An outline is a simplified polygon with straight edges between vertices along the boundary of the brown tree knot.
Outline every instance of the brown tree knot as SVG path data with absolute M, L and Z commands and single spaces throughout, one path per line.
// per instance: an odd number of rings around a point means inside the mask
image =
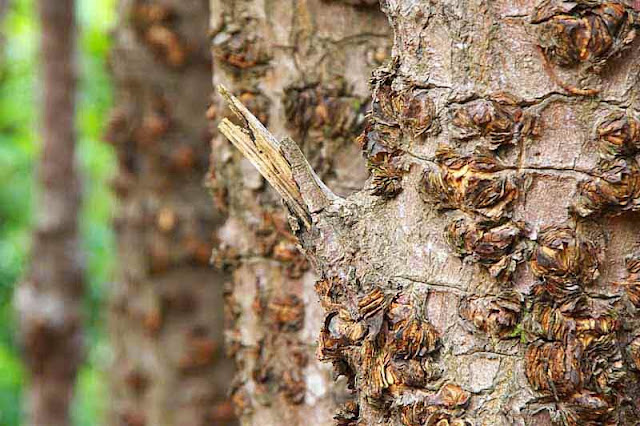
M 503 283 L 510 281 L 518 263 L 523 261 L 525 257 L 525 248 L 521 238 L 525 229 L 523 224 L 507 220 L 499 222 L 485 221 L 475 221 L 462 217 L 454 220 L 449 224 L 446 230 L 446 237 L 449 244 L 453 249 L 456 255 L 479 263 L 488 269 L 492 277 Z
M 466 140 L 478 137 L 484 138 L 488 143 L 488 147 L 493 150 L 518 143 L 523 137 L 536 136 L 538 131 L 535 117 L 525 113 L 518 105 L 517 99 L 507 94 L 498 94 L 487 99 L 476 100 L 461 106 L 453 111 L 451 122 L 453 128 L 452 135 L 455 139 Z
M 625 373 L 623 367 L 621 353 L 613 335 L 604 335 L 586 347 L 580 341 L 573 339 L 566 343 L 537 341 L 528 347 L 525 360 L 525 370 L 528 379 L 533 388 L 546 395 L 551 396 L 557 401 L 559 424 L 587 424 L 600 425 L 612 420 L 617 401 L 615 392 Z
M 267 316 L 271 324 L 275 325 L 279 330 L 294 331 L 299 331 L 303 327 L 305 313 L 303 301 L 297 296 L 293 294 L 289 294 L 281 297 L 275 297 L 270 300 L 267 306 Z
M 618 157 L 633 157 L 640 152 L 640 121 L 622 112 L 615 112 L 606 116 L 596 127 L 596 135 L 599 148 L 604 158 L 611 159 Z
M 155 94 L 152 99 L 141 118 L 135 122 L 126 123 L 127 129 L 127 133 L 123 134 L 124 138 L 124 142 L 135 142 L 137 148 L 141 150 L 154 151 L 158 151 L 158 140 L 164 136 L 171 128 L 174 124 L 170 113 L 170 107 L 166 98 L 161 94 Z
M 575 202 L 570 209 L 582 217 L 586 217 L 597 214 L 605 214 L 616 215 L 628 211 L 640 211 L 640 169 L 635 159 L 618 158 L 613 160 L 602 160 L 597 168 L 593 173 L 594 177 L 590 178 L 579 183 L 578 187 L 579 195 Z
M 613 313 L 593 315 L 585 305 L 581 309 L 565 310 L 561 307 L 557 307 L 551 302 L 542 301 L 534 304 L 530 312 L 524 320 L 525 331 L 531 335 L 533 339 L 540 338 L 551 341 L 567 342 L 572 339 L 576 338 L 586 346 L 591 343 L 593 336 L 597 337 L 614 333 L 619 330 L 621 325 L 619 320 Z
M 520 295 L 514 292 L 508 292 L 506 291 L 497 296 L 472 296 L 461 300 L 459 311 L 461 317 L 471 323 L 479 330 L 491 336 L 498 338 L 507 338 L 512 334 L 520 318 L 522 307 L 522 299 Z
M 599 73 L 607 61 L 627 48 L 635 38 L 638 22 L 637 11 L 619 2 L 594 2 L 590 1 L 574 2 L 556 2 L 545 0 L 537 7 L 532 18 L 532 23 L 539 24 L 539 41 L 546 71 L 555 82 L 571 94 L 589 96 L 599 92 L 595 89 L 582 89 L 563 82 L 558 78 L 548 61 L 549 59 L 560 66 L 573 68 L 579 66 L 581 72 L 592 72 Z
M 636 308 L 640 309 L 640 250 L 627 257 L 625 261 L 627 272 L 627 276 L 623 283 L 626 290 L 626 293 L 629 300 Z
M 606 397 L 613 397 L 617 394 L 627 373 L 625 368 L 623 354 L 616 333 L 598 333 L 592 330 L 588 333 L 580 332 L 581 339 L 580 342 L 584 348 L 582 374 L 586 388 Z
M 608 115 L 596 126 L 596 136 L 602 158 L 592 177 L 579 183 L 578 188 L 578 198 L 570 209 L 582 218 L 598 214 L 616 215 L 628 211 L 640 211 L 640 168 L 634 156 L 640 151 L 640 122 L 634 118 L 622 112 L 616 112 Z
M 181 357 L 178 363 L 180 370 L 185 373 L 195 371 L 200 368 L 212 365 L 219 353 L 220 346 L 216 341 L 209 337 L 200 330 L 192 330 L 185 343 L 185 352 Z
M 554 342 L 536 341 L 528 346 L 525 359 L 525 371 L 529 382 L 533 388 L 543 393 L 559 397 L 566 397 L 574 394 L 582 387 L 581 367 L 580 362 L 582 349 L 577 342 L 567 345 L 561 342 Z
M 553 303 L 549 302 L 538 302 L 533 304 L 531 311 L 525 318 L 523 323 L 525 331 L 532 336 L 532 340 L 539 338 L 551 341 L 567 342 L 569 338 L 575 336 L 575 321 L 569 316 L 573 311 L 569 311 L 566 316 L 561 309 L 554 307 Z
M 441 146 L 436 153 L 436 161 L 438 166 L 426 171 L 423 178 L 422 192 L 427 201 L 435 201 L 440 208 L 457 209 L 482 216 L 488 219 L 495 220 L 507 216 L 519 194 L 519 180 L 512 175 L 500 173 L 505 169 L 492 155 L 480 153 L 466 156 L 462 156 L 449 147 Z
M 306 387 L 303 371 L 308 362 L 307 350 L 304 344 L 293 339 L 291 335 L 282 340 L 282 336 L 275 334 L 267 335 L 262 339 L 252 355 L 255 359 L 251 375 L 255 385 L 254 394 L 258 402 L 264 405 L 269 405 L 274 391 L 282 395 L 287 402 L 294 405 L 303 404 L 306 392 Z M 289 362 L 283 362 L 284 358 Z
M 175 26 L 176 13 L 170 7 L 155 3 L 150 3 L 145 0 L 136 0 L 131 13 L 131 17 L 134 27 L 138 33 L 151 50 L 168 65 L 175 68 L 182 67 L 186 62 L 188 54 L 188 48 L 176 31 Z
M 329 85 L 314 84 L 300 85 L 295 85 L 285 88 L 283 104 L 288 128 L 298 131 L 302 140 L 306 139 L 307 133 L 314 131 L 318 131 L 318 138 L 340 138 L 351 139 L 363 130 L 366 112 L 370 107 L 366 101 L 351 94 L 351 90 L 344 80 L 339 80 Z
M 592 283 L 599 275 L 598 267 L 600 253 L 596 245 L 580 236 L 571 227 L 551 226 L 543 229 L 538 238 L 538 245 L 533 254 L 530 263 L 532 272 L 543 281 L 533 290 L 536 296 L 550 295 L 552 299 L 562 303 L 570 304 L 575 302 L 576 295 L 580 294 L 583 286 Z
M 129 409 L 129 410 L 119 413 L 118 414 L 119 423 L 125 426 L 147 426 L 147 421 L 146 416 L 143 412 L 136 411 L 133 409 Z
M 427 356 L 438 349 L 439 341 L 439 334 L 435 329 L 420 313 L 420 309 L 416 297 L 421 297 L 409 292 L 400 292 L 389 305 L 385 315 L 382 319 L 383 323 L 377 336 L 370 335 L 363 345 L 362 352 L 363 391 L 369 400 L 381 400 L 386 389 L 393 395 L 399 395 L 404 391 L 411 388 L 421 388 L 441 374 L 438 367 L 432 364 Z
M 404 169 L 398 164 L 396 160 L 398 156 L 391 153 L 383 153 L 372 156 L 368 159 L 368 167 L 371 173 L 371 194 L 379 196 L 385 199 L 391 199 L 397 196 L 403 189 L 401 184 L 402 178 L 405 173 Z
M 544 1 L 536 9 L 531 23 L 540 24 L 539 41 L 542 48 L 551 60 L 561 66 L 572 67 L 582 63 L 586 63 L 597 71 L 610 58 L 621 52 L 634 40 L 636 35 L 637 15 L 633 9 L 619 2 L 605 2 L 601 4 L 594 2 L 566 2 L 569 10 L 561 10 L 552 7 L 554 2 Z
M 385 199 L 391 199 L 397 196 L 402 190 L 402 178 L 404 171 L 400 164 L 404 152 L 399 148 L 400 144 L 399 141 L 401 137 L 399 129 L 390 126 L 372 123 L 369 119 L 364 130 L 356 140 L 362 150 L 364 155 L 367 160 L 367 166 L 371 174 L 371 194 L 382 197 Z
M 331 277 L 333 278 L 323 278 L 317 281 L 315 285 L 315 290 L 320 300 L 320 302 L 324 310 L 328 312 L 334 310 L 341 300 L 344 293 L 344 284 L 341 280 Z
M 344 349 L 356 345 L 360 345 L 369 332 L 369 327 L 367 323 L 359 320 L 352 312 L 339 303 L 344 301 L 344 287 L 340 280 L 333 278 L 321 279 L 316 283 L 315 288 L 324 309 L 327 313 L 322 330 L 320 334 L 318 352 L 318 358 L 322 360 L 334 361 L 344 357 Z
M 397 396 L 410 389 L 422 388 L 429 382 L 440 376 L 440 368 L 428 357 L 439 348 L 439 334 L 431 324 L 422 316 L 419 299 L 423 299 L 419 292 L 402 291 L 396 294 L 388 295 L 376 286 L 358 299 L 357 306 L 350 309 L 335 302 L 341 298 L 344 304 L 349 298 L 344 298 L 344 289 L 338 284 L 338 280 L 325 280 L 318 281 L 316 288 L 321 298 L 323 306 L 333 308 L 326 317 L 319 341 L 319 357 L 323 360 L 330 360 L 341 374 L 346 374 L 352 383 L 356 381 L 366 399 L 373 404 L 381 403 L 386 397 Z
M 340 352 L 344 347 L 361 344 L 368 332 L 368 327 L 364 322 L 355 322 L 348 311 L 344 309 L 329 313 L 325 319 L 324 328 L 321 330 L 319 352 L 319 358 L 323 360 L 332 360 L 341 356 Z
M 379 287 L 375 287 L 365 295 L 358 301 L 358 313 L 360 319 L 367 319 L 375 316 L 384 311 L 389 303 L 389 299 Z
M 586 390 L 597 394 L 607 399 L 609 404 L 614 404 L 616 391 L 626 373 L 620 348 L 614 333 L 598 335 L 594 332 L 588 339 L 584 338 L 580 339 L 571 338 L 564 342 L 554 341 L 550 342 L 542 341 L 537 341 L 530 344 L 527 350 L 525 361 L 526 375 L 533 388 L 558 400 L 568 400 L 575 394 Z
M 409 85 L 403 89 L 395 88 L 393 84 L 396 77 L 397 62 L 393 62 L 388 67 L 375 70 L 371 83 L 373 90 L 373 103 L 369 119 L 372 123 L 385 126 L 400 128 L 405 135 L 415 139 L 425 134 L 437 134 L 440 130 L 440 125 L 437 116 L 436 106 L 428 94 L 428 90 Z
M 578 235 L 572 228 L 555 226 L 544 229 L 539 236 L 538 246 L 531 260 L 531 270 L 542 281 L 534 290 L 534 303 L 530 312 L 523 321 L 524 329 L 534 341 L 528 346 L 525 361 L 525 369 L 528 380 L 532 387 L 551 399 L 557 408 L 552 412 L 553 422 L 564 425 L 584 425 L 618 424 L 616 407 L 620 405 L 621 392 L 626 374 L 623 356 L 617 333 L 622 329 L 619 314 L 613 305 L 599 306 L 586 296 L 583 288 L 598 277 L 599 251 L 597 246 Z
M 348 401 L 340 407 L 334 418 L 336 426 L 358 426 L 360 418 L 360 414 L 359 405 L 354 401 Z
M 134 368 L 129 370 L 128 370 L 124 377 L 124 381 L 127 385 L 134 393 L 137 396 L 142 396 L 146 391 L 150 385 L 151 379 L 145 372 L 138 368 Z
M 439 339 L 439 334 L 431 324 L 415 312 L 416 308 L 412 305 L 409 296 L 402 293 L 391 303 L 387 316 L 389 321 L 391 340 L 390 345 L 390 349 L 395 358 L 410 359 L 422 357 L 436 350 Z
M 376 71 L 371 83 L 373 87 L 373 100 L 371 110 L 367 116 L 367 123 L 362 134 L 356 139 L 368 161 L 368 167 L 372 175 L 372 193 L 387 199 L 393 198 L 401 192 L 401 178 L 404 172 L 399 160 L 412 141 L 419 139 L 424 135 L 431 134 L 437 134 L 440 130 L 435 104 L 429 96 L 427 90 L 411 87 L 400 89 L 391 88 L 396 75 L 395 62 L 388 67 Z
M 438 392 L 410 405 L 403 406 L 401 412 L 401 420 L 403 425 L 408 426 L 432 425 L 435 426 L 470 426 L 472 423 L 460 417 L 464 414 L 464 411 L 470 400 L 471 394 L 456 384 L 448 383 L 441 387 Z
M 228 66 L 232 70 L 239 71 L 252 69 L 267 64 L 271 58 L 265 42 L 255 29 L 258 25 L 257 20 L 250 17 L 246 17 L 235 22 L 230 16 L 226 15 L 223 23 L 212 38 L 212 48 L 214 57 L 223 64 Z
M 610 400 L 603 396 L 595 393 L 583 390 L 559 402 L 558 407 L 559 409 L 554 419 L 557 424 L 569 426 L 612 426 L 621 424 L 611 415 L 616 411 L 616 406 Z
M 287 240 L 280 240 L 273 248 L 273 257 L 274 259 L 284 263 L 286 275 L 290 278 L 300 278 L 309 268 L 309 263 L 307 259 L 299 249 L 295 243 Z

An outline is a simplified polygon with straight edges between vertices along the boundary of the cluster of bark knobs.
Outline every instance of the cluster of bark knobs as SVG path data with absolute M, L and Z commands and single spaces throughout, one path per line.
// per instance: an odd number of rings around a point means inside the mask
M 612 235 L 601 229 L 610 221 L 632 227 L 640 206 L 640 127 L 633 100 L 623 93 L 615 103 L 607 100 L 612 63 L 634 63 L 639 10 L 630 3 L 541 1 L 519 25 L 526 25 L 538 79 L 551 87 L 539 96 L 467 89 L 492 87 L 469 66 L 462 71 L 467 87 L 438 84 L 433 77 L 457 72 L 438 62 L 442 28 L 456 27 L 446 20 L 459 15 L 476 26 L 474 11 L 463 12 L 454 5 L 426 4 L 390 0 L 381 2 L 395 32 L 395 57 L 374 72 L 370 84 L 372 96 L 363 131 L 356 139 L 371 173 L 364 189 L 343 198 L 328 190 L 292 139 L 277 140 L 236 97 L 220 89 L 238 120 L 222 119 L 219 129 L 278 191 L 291 215 L 289 223 L 301 247 L 322 278 L 314 286 L 325 314 L 319 336 L 318 357 L 333 364 L 337 376 L 345 377 L 353 396 L 334 416 L 338 424 L 449 425 L 498 424 L 627 425 L 637 424 L 640 359 L 639 300 L 640 255 L 636 233 L 618 245 L 627 252 L 617 280 L 608 281 L 617 261 L 610 258 Z M 567 164 L 561 153 L 547 152 L 551 165 L 529 157 L 531 152 L 550 138 L 549 112 L 559 104 L 583 107 L 581 129 L 597 160 L 591 169 Z M 542 217 L 531 213 L 533 188 L 555 180 L 573 181 L 571 193 L 550 185 L 549 193 L 566 199 L 544 207 Z M 486 372 L 472 372 L 464 362 L 487 358 Z M 301 127 L 315 120 L 299 114 L 288 114 Z M 435 57 L 433 68 L 419 60 L 427 51 Z M 337 109 L 334 121 L 355 113 Z M 433 31 L 431 40 L 419 30 L 420 25 Z M 294 312 L 295 302 L 279 313 Z M 631 64 L 625 75 L 635 75 Z M 463 262 L 451 260 L 451 251 Z

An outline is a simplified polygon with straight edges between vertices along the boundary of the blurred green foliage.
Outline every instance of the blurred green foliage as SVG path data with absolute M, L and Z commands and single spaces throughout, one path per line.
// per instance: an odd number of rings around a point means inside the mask
M 22 391 L 26 375 L 19 356 L 16 319 L 12 306 L 13 289 L 27 268 L 32 219 L 34 183 L 34 169 L 39 149 L 38 120 L 38 20 L 33 0 L 12 0 L 4 19 L 1 31 L 5 38 L 0 65 L 0 202 L 0 426 L 21 425 Z M 84 204 L 81 220 L 81 230 L 87 270 L 88 287 L 87 292 L 87 360 L 79 375 L 73 410 L 74 425 L 100 425 L 106 409 L 106 376 L 104 372 L 108 354 L 104 338 L 102 313 L 108 286 L 113 274 L 115 245 L 110 223 L 113 201 L 106 182 L 114 174 L 115 160 L 111 147 L 100 140 L 104 122 L 112 101 L 112 91 L 106 68 L 106 59 L 110 44 L 109 31 L 115 23 L 115 0 L 76 1 L 79 29 L 78 52 L 79 79 L 77 116 L 78 142 L 78 159 L 83 180 Z

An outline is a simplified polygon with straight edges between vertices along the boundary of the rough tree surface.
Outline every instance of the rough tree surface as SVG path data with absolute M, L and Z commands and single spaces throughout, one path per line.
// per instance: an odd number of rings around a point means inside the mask
M 295 143 L 288 139 L 276 140 L 229 95 L 243 126 L 222 121 L 220 128 L 276 188 L 293 214 L 290 223 L 310 259 L 323 277 L 315 286 L 325 311 L 319 354 L 349 380 L 358 400 L 345 405 L 338 418 L 341 425 L 636 425 L 640 416 L 640 311 L 640 169 L 637 162 L 640 149 L 638 3 L 583 1 L 447 1 L 385 0 L 381 3 L 395 33 L 393 60 L 376 71 L 372 83 L 373 102 L 367 126 L 359 140 L 374 172 L 363 190 L 342 199 L 333 194 L 315 177 Z
M 27 424 L 38 426 L 70 426 L 69 412 L 77 371 L 83 357 L 82 325 L 83 263 L 80 254 L 78 230 L 78 214 L 80 203 L 80 187 L 75 164 L 75 144 L 76 138 L 74 125 L 75 91 L 75 17 L 73 0 L 47 1 L 37 1 L 41 28 L 40 63 L 42 83 L 41 112 L 41 151 L 38 169 L 38 189 L 30 270 L 16 293 L 16 306 L 20 316 L 21 338 L 29 379 L 27 390 Z
M 119 201 L 115 223 L 118 238 L 119 274 L 113 288 L 109 316 L 109 330 L 114 357 L 110 372 L 111 383 L 109 424 L 133 426 L 192 425 L 232 425 L 233 410 L 225 398 L 233 367 L 223 356 L 223 276 L 210 270 L 211 235 L 220 219 L 202 182 L 208 167 L 208 124 L 205 116 L 211 88 L 208 40 L 208 8 L 206 2 L 195 0 L 148 1 L 122 0 L 119 5 L 120 24 L 115 34 L 115 46 L 110 60 L 116 88 L 116 103 L 106 135 L 116 148 L 120 170 L 112 185 Z
M 295 136 L 317 171 L 337 193 L 346 195 L 361 187 L 367 176 L 367 167 L 361 160 L 355 138 L 362 130 L 368 103 L 368 81 L 372 71 L 388 58 L 390 49 L 390 29 L 380 9 L 365 2 L 307 0 L 275 1 L 213 0 L 211 4 L 214 81 L 226 85 L 278 134 Z M 234 403 L 243 424 L 264 425 L 301 424 L 332 425 L 337 402 L 345 398 L 343 382 L 334 387 L 329 365 L 321 365 L 314 354 L 323 314 L 312 287 L 317 277 L 297 248 L 278 197 L 251 165 L 221 135 L 213 140 L 211 184 L 213 196 L 230 217 L 218 233 L 219 250 L 214 254 L 217 264 L 233 272 L 233 282 L 229 284 L 226 297 L 227 341 L 238 370 L 232 392 Z M 208 115 L 214 123 L 231 114 L 216 97 Z

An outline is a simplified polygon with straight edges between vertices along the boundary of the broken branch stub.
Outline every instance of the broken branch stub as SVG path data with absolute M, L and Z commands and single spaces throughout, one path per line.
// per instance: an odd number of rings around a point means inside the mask
M 229 103 L 231 109 L 244 124 L 244 128 L 236 125 L 226 118 L 221 121 L 218 128 L 230 141 L 256 168 L 281 196 L 285 204 L 290 210 L 304 225 L 307 229 L 311 229 L 311 214 L 320 211 L 328 205 L 339 198 L 331 192 L 315 173 L 295 142 L 289 138 L 278 141 L 246 107 L 221 84 L 218 88 L 220 95 Z

